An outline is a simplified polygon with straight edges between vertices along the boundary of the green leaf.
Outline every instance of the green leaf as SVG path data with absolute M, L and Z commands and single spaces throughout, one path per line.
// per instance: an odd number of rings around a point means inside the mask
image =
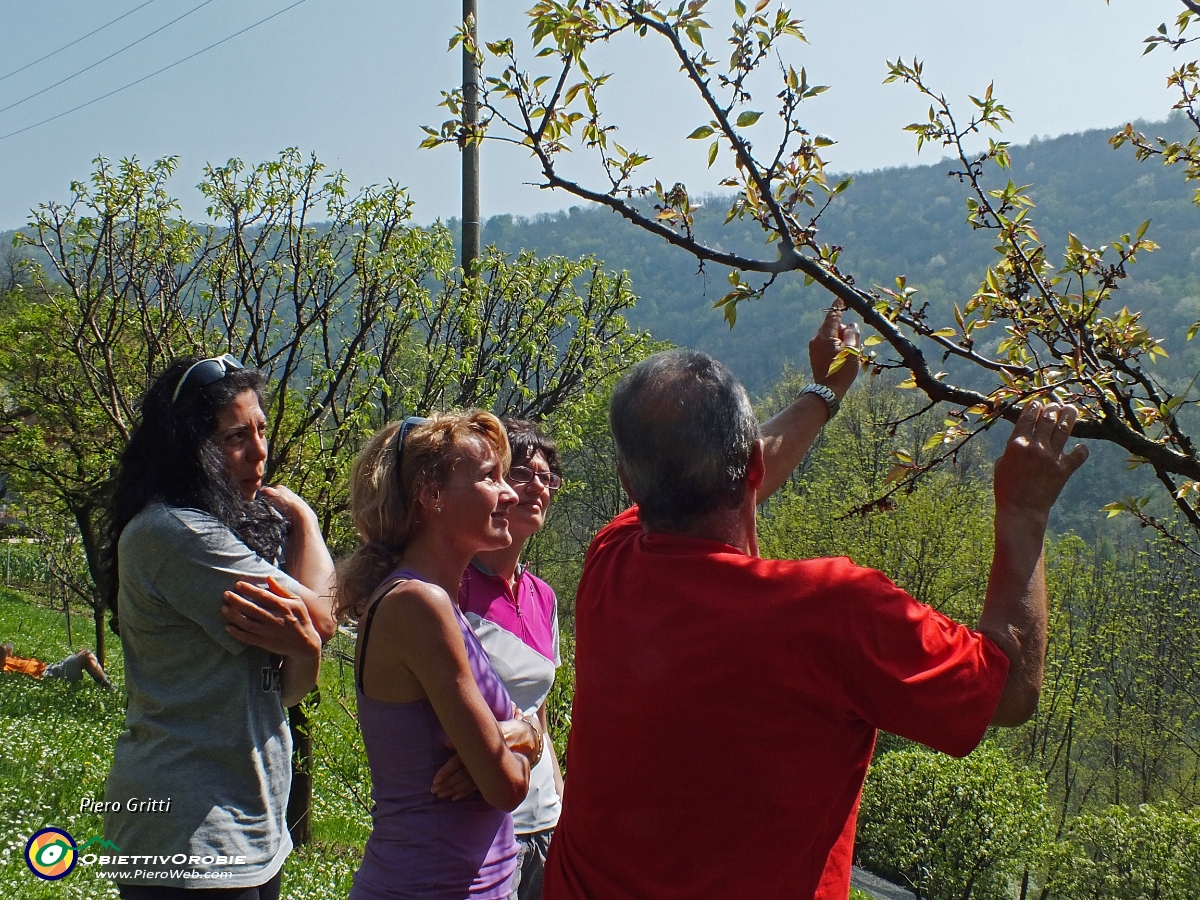
M 837 353 L 828 368 L 827 373 L 831 375 L 838 371 L 852 358 L 856 360 L 856 365 L 859 358 L 859 352 L 857 348 L 849 347 L 845 347 Z
M 688 137 L 688 139 L 703 139 L 709 137 L 714 133 L 714 129 L 708 125 L 704 125 L 695 129 Z
M 756 123 L 761 116 L 763 112 L 755 111 L 743 111 L 738 117 L 736 121 L 736 126 L 740 128 L 749 127 Z
M 717 159 L 719 149 L 719 141 L 714 141 L 710 146 L 708 154 L 708 166 L 710 169 Z

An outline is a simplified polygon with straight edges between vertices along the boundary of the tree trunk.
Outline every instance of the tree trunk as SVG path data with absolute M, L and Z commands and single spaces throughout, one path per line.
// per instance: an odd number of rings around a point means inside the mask
M 80 535 L 89 572 L 93 584 L 91 605 L 94 613 L 96 645 L 94 651 L 102 668 L 107 664 L 104 615 L 108 607 L 105 599 L 108 595 L 100 555 L 100 545 L 95 519 L 96 507 L 90 503 L 72 509 Z
M 104 614 L 108 607 L 100 600 L 94 608 L 95 644 L 94 652 L 102 668 L 106 665 L 106 640 Z
M 302 703 L 288 709 L 289 725 L 293 743 L 292 766 L 292 781 L 287 810 L 287 821 L 293 844 L 298 847 L 308 843 L 311 838 L 312 781 L 312 744 L 309 720 Z

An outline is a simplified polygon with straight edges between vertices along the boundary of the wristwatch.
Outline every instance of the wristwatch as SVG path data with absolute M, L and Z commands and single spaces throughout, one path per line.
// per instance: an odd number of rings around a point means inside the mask
M 840 401 L 832 389 L 827 386 L 813 382 L 806 385 L 801 390 L 797 396 L 797 399 L 806 394 L 813 394 L 824 400 L 828 408 L 829 413 L 827 422 L 835 416 L 840 406 Z

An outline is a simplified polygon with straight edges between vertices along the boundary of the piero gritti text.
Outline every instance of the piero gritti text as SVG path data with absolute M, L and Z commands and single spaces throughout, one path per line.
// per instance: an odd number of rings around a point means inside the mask
M 103 813 L 108 812 L 147 813 L 170 813 L 172 798 L 156 799 L 131 797 L 124 801 L 110 801 L 100 800 L 90 797 L 83 797 L 80 802 L 79 812 Z

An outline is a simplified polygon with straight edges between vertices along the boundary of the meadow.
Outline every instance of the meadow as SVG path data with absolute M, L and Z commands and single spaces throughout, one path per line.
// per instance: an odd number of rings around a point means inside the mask
M 101 816 L 79 809 L 84 797 L 102 798 L 115 742 L 124 721 L 124 664 L 119 640 L 110 640 L 106 669 L 118 690 L 108 694 L 87 677 L 75 684 L 8 674 L 0 678 L 0 806 L 0 897 L 24 900 L 117 900 L 117 890 L 94 869 L 81 865 L 60 882 L 40 881 L 29 872 L 24 859 L 25 844 L 34 832 L 49 825 L 65 829 L 80 843 L 102 832 Z M 285 895 L 296 900 L 328 900 L 347 897 L 370 828 L 369 807 L 370 781 L 353 717 L 354 701 L 351 670 L 345 661 L 350 641 L 341 634 L 327 646 L 320 687 L 321 698 L 309 711 L 314 724 L 314 776 L 313 841 L 292 854 L 284 870 Z M 73 645 L 69 644 L 64 615 L 25 595 L 0 587 L 0 637 L 19 654 L 53 662 L 86 644 L 91 628 L 86 618 L 72 622 Z

